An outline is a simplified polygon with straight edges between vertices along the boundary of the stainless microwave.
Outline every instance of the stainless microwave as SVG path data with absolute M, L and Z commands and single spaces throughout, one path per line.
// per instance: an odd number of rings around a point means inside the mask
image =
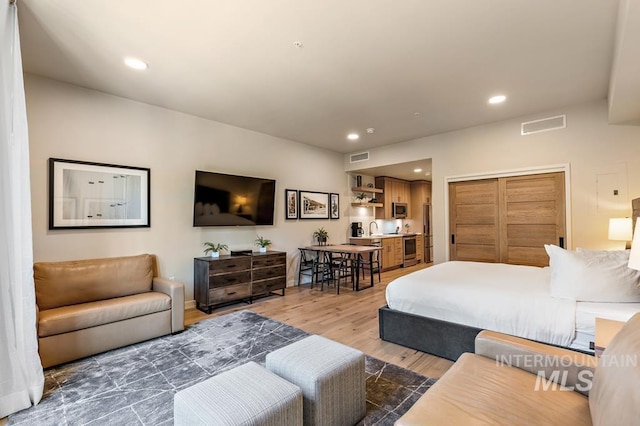
M 407 203 L 392 203 L 392 216 L 397 219 L 407 218 L 408 210 Z

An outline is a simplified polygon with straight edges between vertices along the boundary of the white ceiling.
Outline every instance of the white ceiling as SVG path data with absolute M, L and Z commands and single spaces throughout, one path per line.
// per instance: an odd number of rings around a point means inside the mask
M 273 0 L 145 0 L 123 1 L 91 0 L 18 0 L 24 71 L 100 91 L 344 153 L 407 140 L 607 97 L 616 41 L 618 0 Z M 138 56 L 151 66 L 147 71 L 134 71 L 123 66 L 124 56 Z M 499 93 L 508 95 L 507 103 L 493 107 L 486 104 L 489 96 Z M 637 64 L 637 43 L 626 43 L 634 53 L 620 56 Z M 346 141 L 346 134 L 356 130 L 362 137 L 356 142 Z M 375 134 L 366 134 L 367 127 L 375 127 Z M 637 0 L 620 0 L 625 4 Z

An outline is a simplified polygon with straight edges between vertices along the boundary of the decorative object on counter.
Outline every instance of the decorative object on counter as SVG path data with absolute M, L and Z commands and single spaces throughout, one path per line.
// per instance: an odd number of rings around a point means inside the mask
M 150 169 L 146 168 L 49 158 L 49 229 L 138 227 L 150 227 Z
M 207 242 L 206 242 L 202 244 L 205 247 L 204 252 L 205 255 L 210 254 L 212 258 L 213 257 L 215 258 L 219 257 L 219 252 L 222 251 L 228 250 L 228 246 L 226 244 Z
M 340 207 L 339 206 L 339 194 L 335 193 L 331 193 L 330 196 L 330 219 L 339 219 L 340 215 L 339 214 Z
M 267 247 L 272 244 L 272 240 L 266 239 L 261 236 L 257 236 L 257 240 L 256 238 L 255 243 L 259 248 L 259 252 L 263 252 L 263 253 L 267 251 Z
M 320 245 L 326 245 L 328 237 L 328 232 L 322 227 L 318 229 L 313 233 L 313 237 L 317 240 L 319 246 Z
M 298 219 L 298 190 L 286 189 L 285 192 L 285 220 L 293 220 Z
M 409 223 L 405 223 L 404 226 L 406 234 L 407 233 L 409 232 L 410 228 L 410 227 Z
M 372 183 L 368 183 L 366 186 L 369 188 L 374 188 L 374 184 Z
M 367 201 L 367 197 L 366 193 L 362 192 L 361 192 L 357 194 L 356 195 L 356 200 L 361 203 L 365 203 Z
M 299 191 L 299 219 L 329 219 L 329 193 L 307 191 Z

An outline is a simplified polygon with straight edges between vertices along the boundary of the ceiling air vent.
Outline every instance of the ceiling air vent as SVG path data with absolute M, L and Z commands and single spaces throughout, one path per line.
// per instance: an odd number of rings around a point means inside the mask
M 526 122 L 521 123 L 521 135 L 527 135 L 540 132 L 559 129 L 566 128 L 566 115 L 558 115 L 560 116 L 551 117 L 543 119 Z
M 362 153 L 352 154 L 350 157 L 350 163 L 354 163 L 358 162 L 365 161 L 369 160 L 369 152 L 364 152 Z

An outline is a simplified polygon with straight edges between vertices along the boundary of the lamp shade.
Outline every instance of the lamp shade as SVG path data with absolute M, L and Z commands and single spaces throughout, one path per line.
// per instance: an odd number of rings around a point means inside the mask
M 632 244 L 629 259 L 628 267 L 636 270 L 640 270 L 640 231 L 638 227 L 638 223 L 640 223 L 640 221 L 636 221 L 636 225 Z
M 633 236 L 633 227 L 632 218 L 610 218 L 609 220 L 608 239 L 616 241 L 631 241 Z

